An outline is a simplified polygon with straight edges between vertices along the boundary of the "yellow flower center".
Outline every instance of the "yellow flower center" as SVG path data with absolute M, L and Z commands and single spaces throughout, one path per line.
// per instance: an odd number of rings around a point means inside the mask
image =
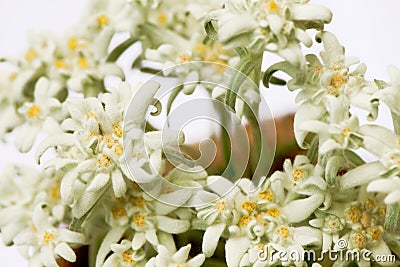
M 245 215 L 240 218 L 239 223 L 242 227 L 246 227 L 248 224 L 253 218 L 252 216 Z
M 225 211 L 226 208 L 225 201 L 220 201 L 215 203 L 215 208 L 220 211 Z
M 345 127 L 342 132 L 341 135 L 343 138 L 346 138 L 351 130 L 349 127 Z
M 267 4 L 267 8 L 269 12 L 273 12 L 274 13 L 278 12 L 280 7 L 279 6 L 275 1 L 269 1 Z
M 267 215 L 272 216 L 270 217 L 276 218 L 280 216 L 281 214 L 281 213 L 280 209 L 276 208 L 272 208 L 267 210 Z
M 301 180 L 305 177 L 305 173 L 304 169 L 301 169 L 295 168 L 292 173 L 292 178 L 293 176 L 294 181 L 296 181 L 296 182 Z
M 247 211 L 250 212 L 254 211 L 256 207 L 256 204 L 254 202 L 246 201 L 242 203 L 242 208 Z
M 10 81 L 13 81 L 17 78 L 18 74 L 19 73 L 15 72 L 11 74 L 10 75 L 9 77 Z
M 122 137 L 123 136 L 123 132 L 122 128 L 119 124 L 115 124 L 113 127 L 113 133 L 119 137 Z
M 139 196 L 140 197 L 132 197 L 130 200 L 131 203 L 135 206 L 143 208 L 144 206 L 147 202 L 143 197 Z
M 89 65 L 88 61 L 84 58 L 80 58 L 78 61 L 78 66 L 82 69 L 86 69 L 90 66 Z
M 377 227 L 372 227 L 374 228 L 370 228 L 368 231 L 369 236 L 370 235 L 373 240 L 377 240 L 381 237 L 382 231 Z
M 328 93 L 335 96 L 338 96 L 339 92 L 339 91 L 346 82 L 345 78 L 341 75 L 338 73 L 335 73 L 331 79 L 330 84 L 334 89 L 335 90 L 328 90 Z
M 114 218 L 118 219 L 123 217 L 127 214 L 126 213 L 125 209 L 119 206 L 114 206 L 116 207 L 112 207 L 111 211 Z
M 60 199 L 60 182 L 57 182 L 56 185 L 53 186 L 50 190 L 50 194 L 51 198 L 56 200 Z
M 189 55 L 185 54 L 181 54 L 179 57 L 181 65 L 182 63 L 186 63 L 191 61 L 191 57 Z
M 347 217 L 353 222 L 358 222 L 360 219 L 362 214 L 361 210 L 357 207 L 351 207 L 347 212 Z
M 43 235 L 43 242 L 47 244 L 52 241 L 55 237 L 55 235 L 53 233 L 49 232 L 46 231 Z
M 284 238 L 288 238 L 290 234 L 289 228 L 285 226 L 282 226 L 276 229 L 276 233 L 283 237 Z
M 141 227 L 145 225 L 145 216 L 139 214 L 135 214 L 134 217 L 134 224 L 139 227 Z
M 117 145 L 113 148 L 113 150 L 116 156 L 120 157 L 123 153 L 124 149 L 124 148 L 119 144 Z
M 33 61 L 36 57 L 37 58 L 38 55 L 36 51 L 32 48 L 30 49 L 29 49 L 25 56 L 25 59 L 29 62 Z
M 123 252 L 122 257 L 123 261 L 130 264 L 134 264 L 135 263 L 135 259 L 134 261 L 132 257 L 133 252 L 132 249 L 130 249 L 128 250 Z
M 106 154 L 102 153 L 97 159 L 97 163 L 98 167 L 108 167 L 110 165 L 111 161 L 110 159 Z
M 364 201 L 364 208 L 370 210 L 374 209 L 376 207 L 376 203 L 375 200 L 369 197 L 368 199 L 367 197 Z
M 109 149 L 110 148 L 116 143 L 114 138 L 111 135 L 107 134 L 109 135 L 104 135 L 103 137 L 103 141 L 106 145 Z
M 366 238 L 364 234 L 360 233 L 357 233 L 353 235 L 352 240 L 354 244 L 358 247 L 362 247 L 364 246 L 366 242 Z
M 41 111 L 40 107 L 34 104 L 34 105 L 31 106 L 28 110 L 28 116 L 31 118 L 33 118 L 37 116 L 41 113 Z
M 108 25 L 109 23 L 109 19 L 107 15 L 103 14 L 98 17 L 97 18 L 98 27 L 102 27 Z
M 94 112 L 88 112 L 90 113 L 87 113 L 85 117 L 86 117 L 86 121 L 87 120 L 90 118 L 98 119 L 97 118 L 96 114 L 92 113 Z
M 72 50 L 76 50 L 78 47 L 78 39 L 75 37 L 71 37 L 68 42 L 68 47 Z
M 260 198 L 264 200 L 271 201 L 273 200 L 274 195 L 271 191 L 267 189 L 267 190 L 264 191 L 259 193 L 258 196 Z
M 168 18 L 166 14 L 163 12 L 159 12 L 157 16 L 157 22 L 162 25 L 164 25 L 168 22 Z
M 66 66 L 66 64 L 64 60 L 60 59 L 56 60 L 54 63 L 55 67 L 59 69 L 61 68 L 65 68 Z

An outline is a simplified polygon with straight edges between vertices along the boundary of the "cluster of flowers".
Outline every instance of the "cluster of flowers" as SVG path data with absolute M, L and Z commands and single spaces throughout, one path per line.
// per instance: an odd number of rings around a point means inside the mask
M 50 148 L 56 156 L 41 165 L 41 170 L 20 166 L 7 166 L 0 179 L 0 228 L 4 244 L 18 246 L 23 256 L 29 260 L 29 266 L 59 266 L 62 260 L 76 262 L 76 250 L 88 244 L 90 266 L 214 266 L 220 264 L 214 256 L 218 246 L 225 243 L 225 260 L 228 267 L 249 266 L 307 265 L 303 259 L 284 262 L 273 254 L 281 251 L 334 250 L 339 239 L 347 240 L 349 250 L 370 250 L 373 257 L 393 254 L 400 258 L 400 92 L 400 69 L 389 67 L 391 83 L 365 80 L 366 66 L 353 58 L 345 57 L 344 49 L 333 34 L 323 30 L 324 24 L 330 22 L 332 14 L 327 8 L 311 4 L 306 0 L 236 0 L 206 1 L 97 0 L 90 2 L 79 24 L 61 37 L 45 34 L 32 36 L 30 47 L 21 59 L 7 60 L 15 70 L 0 77 L 0 136 L 15 132 L 15 147 L 22 152 L 30 151 L 40 131 L 48 134 L 37 148 L 37 163 Z M 253 191 L 251 179 L 243 178 L 236 185 L 223 177 L 207 172 L 198 165 L 168 169 L 166 156 L 162 146 L 165 136 L 173 143 L 183 143 L 183 138 L 179 134 L 148 129 L 143 120 L 150 107 L 158 105 L 153 98 L 160 85 L 152 83 L 134 90 L 124 81 L 127 71 L 117 61 L 134 43 L 140 43 L 142 50 L 131 66 L 142 71 L 158 72 L 176 77 L 180 84 L 203 77 L 217 81 L 223 79 L 226 66 L 235 67 L 258 84 L 281 83 L 273 74 L 281 70 L 293 78 L 286 85 L 291 90 L 299 90 L 297 100 L 302 103 L 295 116 L 295 135 L 298 145 L 308 153 L 284 162 L 283 170 L 261 179 L 260 185 Z M 381 101 L 390 108 L 394 129 L 372 124 L 360 125 L 358 117 L 353 114 L 354 107 L 365 110 L 370 121 L 376 120 Z M 300 47 L 314 45 L 308 29 L 317 29 L 316 40 L 325 46 L 320 55 L 304 55 Z M 284 59 L 261 72 L 262 53 L 274 53 Z M 191 244 L 176 247 L 197 232 L 202 232 L 202 245 L 190 253 Z M 227 105 L 235 106 L 236 100 L 223 91 L 211 88 L 210 97 L 225 98 Z M 133 95 L 141 93 L 144 100 L 129 113 L 128 106 Z M 366 162 L 357 154 L 361 148 L 376 156 L 376 160 Z M 208 70 L 184 63 L 200 61 L 215 62 Z M 119 88 L 108 87 L 106 78 L 112 76 L 121 79 Z M 257 256 L 265 247 L 269 247 L 267 260 L 262 260 Z M 180 88 L 188 95 L 197 88 L 191 85 Z M 348 262 L 336 261 L 333 266 L 348 266 Z M 358 266 L 369 266 L 370 262 L 360 261 Z M 182 64 L 171 72 L 167 67 Z M 115 45 L 116 36 L 125 40 Z M 253 97 L 251 103 L 257 106 L 258 98 Z M 167 183 L 158 183 L 161 174 Z

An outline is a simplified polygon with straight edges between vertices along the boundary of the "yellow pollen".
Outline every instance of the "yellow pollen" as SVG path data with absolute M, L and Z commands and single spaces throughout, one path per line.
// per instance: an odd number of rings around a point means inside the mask
M 79 62 L 77 63 L 80 68 L 83 69 L 87 69 L 89 66 L 88 62 L 85 58 L 81 58 L 77 61 Z
M 65 68 L 66 66 L 66 64 L 64 60 L 60 59 L 56 60 L 54 63 L 55 67 L 59 69 L 61 68 Z
M 186 63 L 191 61 L 191 57 L 189 55 L 185 54 L 181 54 L 179 57 L 181 65 L 182 63 Z
M 225 211 L 226 207 L 225 205 L 225 201 L 220 201 L 215 203 L 215 208 L 220 211 Z
M 353 243 L 358 247 L 361 247 L 365 245 L 366 239 L 365 235 L 360 233 L 356 233 L 352 238 Z
M 275 12 L 279 11 L 279 5 L 274 1 L 269 1 L 267 5 L 268 10 L 271 12 Z
M 342 75 L 341 75 L 337 73 L 335 74 L 334 74 L 331 80 L 330 85 L 336 89 L 337 92 L 345 83 L 346 82 Z
M 303 179 L 305 175 L 305 171 L 302 169 L 295 168 L 292 173 L 292 178 L 293 176 L 294 181 L 299 181 Z
M 271 201 L 273 200 L 274 195 L 271 191 L 267 189 L 267 190 L 264 191 L 259 193 L 258 196 L 260 198 L 264 200 Z
M 263 251 L 265 247 L 265 244 L 261 243 L 258 243 L 257 246 L 258 249 Z
M 345 127 L 342 132 L 341 135 L 343 138 L 346 138 L 351 130 L 349 127 Z
M 111 161 L 110 159 L 106 154 L 102 153 L 97 159 L 97 163 L 98 167 L 108 167 L 110 165 Z
M 147 201 L 142 197 L 140 196 L 138 197 L 132 197 L 130 200 L 131 203 L 135 206 L 143 208 Z
M 113 217 L 117 219 L 121 218 L 126 215 L 126 213 L 125 209 L 119 206 L 114 206 L 116 207 L 112 207 L 111 211 L 113 215 Z
M 57 182 L 57 184 L 51 188 L 50 193 L 51 198 L 56 200 L 59 199 L 60 199 L 60 182 Z
M 37 59 L 38 54 L 37 53 L 34 49 L 29 49 L 25 56 L 25 59 L 29 62 L 33 61 L 36 57 Z
M 11 74 L 10 74 L 9 78 L 12 82 L 13 81 L 17 78 L 18 74 L 19 73 L 15 72 Z
M 28 116 L 31 118 L 33 118 L 37 116 L 41 113 L 41 111 L 40 107 L 34 104 L 34 105 L 31 106 L 28 110 Z
M 113 128 L 113 133 L 119 137 L 122 137 L 123 136 L 123 132 L 122 128 L 119 124 L 115 124 Z
M 372 239 L 377 240 L 381 237 L 382 232 L 379 228 L 375 227 L 372 227 L 374 228 L 370 228 L 368 231 L 369 236 L 370 235 Z
M 366 198 L 364 201 L 364 207 L 365 209 L 369 209 L 370 210 L 375 208 L 376 207 L 376 203 L 374 199 L 370 198 Z
M 87 120 L 90 118 L 98 119 L 97 118 L 96 114 L 92 113 L 94 112 L 88 112 L 90 113 L 87 113 L 85 117 L 86 117 L 86 121 Z
M 108 25 L 109 23 L 109 17 L 108 19 L 107 15 L 103 14 L 98 17 L 97 18 L 98 27 L 102 27 Z
M 145 216 L 139 214 L 135 214 L 134 217 L 134 224 L 139 227 L 141 227 L 145 225 Z
M 358 222 L 360 219 L 362 214 L 361 210 L 357 207 L 351 207 L 347 212 L 347 217 L 353 222 Z
M 123 153 L 124 149 L 120 144 L 119 144 L 115 146 L 113 150 L 116 156 L 120 157 Z
M 248 224 L 253 218 L 252 216 L 245 215 L 240 218 L 239 223 L 242 227 L 246 227 Z
M 363 211 L 361 216 L 360 221 L 364 228 L 368 228 L 371 224 L 372 219 L 370 214 L 369 214 L 365 211 Z
M 109 135 L 104 135 L 103 140 L 103 141 L 109 149 L 110 148 L 116 143 L 116 142 L 114 138 L 111 135 L 107 134 Z
M 276 229 L 276 233 L 280 235 L 284 238 L 288 238 L 290 234 L 288 227 L 284 226 L 282 226 Z
M 248 201 L 246 201 L 242 203 L 242 208 L 247 211 L 250 212 L 254 211 L 256 208 L 256 204 L 252 202 Z
M 164 25 L 168 22 L 168 18 L 166 14 L 162 12 L 159 12 L 157 16 L 157 22 L 162 25 Z
M 52 233 L 46 231 L 43 235 L 43 242 L 47 244 L 52 241 L 55 237 L 56 236 Z
M 72 50 L 76 50 L 78 47 L 78 39 L 75 37 L 73 37 L 69 39 L 68 43 L 68 47 Z
M 280 216 L 281 215 L 281 211 L 278 209 L 276 208 L 272 208 L 267 210 L 267 215 L 272 216 L 270 217 L 276 218 Z
M 192 47 L 193 51 L 197 52 L 201 55 L 203 55 L 203 53 L 204 53 L 206 49 L 206 45 L 202 44 L 198 44 Z
M 123 261 L 130 264 L 135 264 L 135 262 L 132 257 L 133 252 L 132 249 L 130 249 L 128 250 L 123 252 L 122 257 Z

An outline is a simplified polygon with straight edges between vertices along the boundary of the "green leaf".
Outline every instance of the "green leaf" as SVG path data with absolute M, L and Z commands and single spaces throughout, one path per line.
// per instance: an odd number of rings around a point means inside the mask
M 167 108 L 167 116 L 168 116 L 171 110 L 172 105 L 174 101 L 179 94 L 182 90 L 184 88 L 183 85 L 180 85 L 176 87 L 172 90 L 171 94 L 168 99 Z
M 225 103 L 233 110 L 235 110 L 235 106 L 237 94 L 242 83 L 246 80 L 248 76 L 255 67 L 257 66 L 258 62 L 255 60 L 251 58 L 243 58 L 239 63 L 238 72 L 236 72 L 231 81 L 227 93 L 226 92 Z
M 386 230 L 390 232 L 399 233 L 400 231 L 400 207 L 399 203 L 395 203 L 387 206 L 386 217 L 384 226 Z
M 374 79 L 375 84 L 377 85 L 379 89 L 383 89 L 389 86 L 389 84 L 382 80 Z
M 214 20 L 215 22 L 215 18 L 214 18 L 210 16 L 208 18 L 207 16 L 204 22 L 204 26 L 207 36 L 212 40 L 216 40 L 217 38 L 217 32 L 214 27 L 213 22 Z
M 391 112 L 392 119 L 395 133 L 398 135 L 400 135 L 400 115 L 397 114 L 393 112 Z
M 281 61 L 283 62 L 279 62 L 272 65 L 265 71 L 263 76 L 262 81 L 265 87 L 269 88 L 269 84 L 272 78 L 274 73 L 278 71 L 282 71 L 284 72 L 294 79 L 296 84 L 301 84 L 305 82 L 306 77 L 304 73 L 298 67 L 294 66 L 288 62 L 286 61 Z
M 129 47 L 137 41 L 137 39 L 131 37 L 126 40 L 113 49 L 111 53 L 108 56 L 106 60 L 106 62 L 115 62 Z

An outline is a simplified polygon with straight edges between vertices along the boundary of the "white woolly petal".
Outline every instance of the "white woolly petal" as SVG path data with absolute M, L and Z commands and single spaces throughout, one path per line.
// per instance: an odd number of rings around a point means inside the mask
M 66 243 L 62 242 L 63 243 L 59 243 L 55 248 L 55 253 L 59 255 L 62 258 L 70 262 L 74 262 L 76 261 L 76 257 L 75 253 L 72 249 L 72 248 L 67 245 Z
M 225 249 L 226 251 L 226 260 L 228 267 L 235 267 L 239 266 L 239 263 L 241 259 L 250 246 L 250 241 L 246 238 L 231 238 L 226 241 Z
M 190 222 L 185 220 L 182 220 L 174 219 L 164 216 L 156 216 L 156 217 L 158 224 L 158 228 L 163 231 L 168 233 L 175 234 L 182 233 L 186 231 L 190 228 Z
M 202 250 L 206 257 L 211 257 L 214 253 L 217 246 L 222 233 L 227 225 L 225 223 L 221 223 L 219 224 L 208 226 L 203 236 L 202 246 Z

